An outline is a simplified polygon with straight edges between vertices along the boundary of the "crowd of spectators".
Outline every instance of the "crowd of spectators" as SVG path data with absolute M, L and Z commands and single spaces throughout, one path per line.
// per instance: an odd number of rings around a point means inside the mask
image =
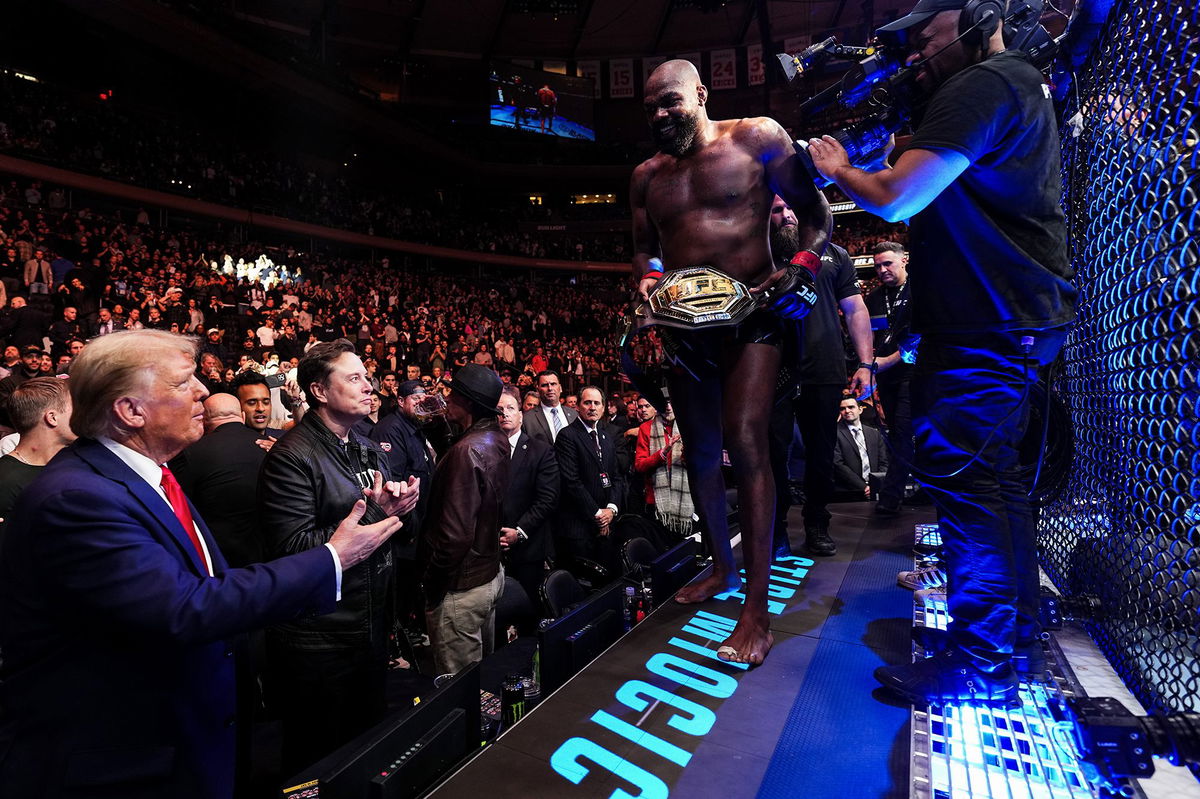
M 440 191 L 373 191 L 350 179 L 346 171 L 329 176 L 303 163 L 295 154 L 255 148 L 254 139 L 234 138 L 190 121 L 136 112 L 113 99 L 81 98 L 46 84 L 0 74 L 0 151 L 48 162 L 127 183 L 348 230 L 473 251 L 541 258 L 625 262 L 632 256 L 628 233 L 531 232 L 519 229 L 522 223 L 558 224 L 569 221 L 628 218 L 628 210 L 619 203 L 536 205 L 523 201 L 485 208 L 460 206 L 460 199 Z M 896 237 L 897 226 L 858 214 L 840 218 L 839 241 L 854 255 L 865 251 L 870 242 Z M 37 199 L 51 208 L 64 207 L 65 197 L 50 195 Z
M 0 151 L 135 185 L 353 231 L 473 251 L 570 260 L 624 261 L 629 258 L 628 232 L 537 235 L 516 230 L 519 222 L 559 222 L 565 219 L 595 218 L 593 207 L 568 205 L 561 209 L 520 204 L 485 209 L 456 207 L 456 199 L 440 192 L 375 192 L 351 183 L 345 171 L 332 178 L 302 164 L 296 156 L 253 146 L 254 137 L 230 138 L 229 131 L 211 130 L 193 120 L 183 121 L 127 109 L 117 99 L 80 98 L 47 85 L 0 74 Z M 623 209 L 611 206 L 609 215 L 620 219 Z
M 273 253 L 274 268 L 260 269 L 263 246 L 251 244 L 232 249 L 185 231 L 163 230 L 83 210 L 53 208 L 40 197 L 57 189 L 13 181 L 0 185 L 0 295 L 6 301 L 0 316 L 0 342 L 18 348 L 48 344 L 49 371 L 68 367 L 72 344 L 112 330 L 149 327 L 202 336 L 204 352 L 219 359 L 219 382 L 228 381 L 236 370 L 296 359 L 314 342 L 349 337 L 380 379 L 386 371 L 406 372 L 408 367 L 433 380 L 469 362 L 489 364 L 514 382 L 527 382 L 543 368 L 559 369 L 568 385 L 611 383 L 618 370 L 615 332 L 625 295 L 621 278 L 601 276 L 562 278 L 509 277 L 492 279 L 393 269 L 386 258 L 374 264 L 283 249 Z
M 613 276 L 535 277 L 509 274 L 487 278 L 395 269 L 385 257 L 377 263 L 275 247 L 252 243 L 232 247 L 196 232 L 154 228 L 143 210 L 130 219 L 85 208 L 68 209 L 61 187 L 11 180 L 0 182 L 0 343 L 12 347 L 0 365 L 0 377 L 15 364 L 25 346 L 45 347 L 43 373 L 67 370 L 73 350 L 98 333 L 142 326 L 200 335 L 204 352 L 215 357 L 207 371 L 213 383 L 227 383 L 240 369 L 268 367 L 298 358 L 312 343 L 344 336 L 355 342 L 379 379 L 390 370 L 405 378 L 410 368 L 432 381 L 469 362 L 491 365 L 513 382 L 526 385 L 544 368 L 559 370 L 568 389 L 589 383 L 617 386 L 619 366 L 615 341 L 627 295 L 623 279 Z M 852 247 L 885 231 L 855 229 L 834 236 Z
M 566 486 L 583 485 L 583 471 L 569 468 L 571 434 L 547 428 L 562 473 L 538 472 L 540 487 L 554 486 L 557 499 L 548 503 L 555 531 L 563 528 L 565 517 L 583 507 L 584 530 L 600 529 L 596 559 L 616 575 L 620 542 L 635 535 L 649 537 L 659 549 L 694 529 L 688 488 L 677 465 L 685 453 L 668 411 L 658 422 L 648 401 L 612 390 L 621 386 L 616 339 L 629 289 L 625 276 L 585 275 L 536 277 L 512 269 L 491 278 L 475 272 L 400 269 L 384 258 L 377 262 L 253 243 L 232 245 L 194 230 L 155 227 L 145 211 L 123 219 L 121 214 L 70 206 L 61 187 L 5 179 L 0 186 L 0 412 L 8 394 L 39 376 L 66 375 L 86 342 L 120 330 L 152 328 L 200 337 L 197 376 L 215 396 L 214 415 L 222 398 L 230 402 L 231 425 L 240 414 L 254 431 L 247 448 L 285 451 L 297 428 L 282 434 L 283 418 L 262 418 L 258 428 L 246 394 L 269 394 L 248 372 L 288 373 L 316 343 L 350 340 L 377 392 L 364 436 L 404 413 L 416 380 L 433 389 L 443 377 L 457 371 L 454 390 L 461 391 L 463 368 L 472 363 L 496 370 L 503 382 L 538 389 L 521 399 L 553 408 L 560 394 L 537 377 L 562 376 L 562 405 L 571 411 L 608 400 L 588 421 L 600 423 L 595 451 L 585 433 L 575 461 L 600 470 L 591 453 L 604 449 L 603 471 L 588 478 L 608 491 L 596 510 L 566 493 Z M 284 767 L 290 770 L 326 753 L 336 742 L 326 741 Z M 511 535 L 501 547 L 521 547 L 517 522 L 509 520 Z M 545 572 L 546 556 L 532 559 L 533 582 Z M 70 380 L 81 379 L 92 344 Z M 608 397 L 581 387 L 604 385 Z M 527 415 L 536 419 L 544 415 L 531 404 Z M 612 473 L 615 488 L 598 482 Z M 0 414 L 0 427 L 17 425 Z M 508 447 L 530 446 L 510 437 Z M 414 630 L 396 630 L 395 642 Z M 517 393 L 508 394 L 515 413 Z M 553 551 L 564 552 L 556 537 Z

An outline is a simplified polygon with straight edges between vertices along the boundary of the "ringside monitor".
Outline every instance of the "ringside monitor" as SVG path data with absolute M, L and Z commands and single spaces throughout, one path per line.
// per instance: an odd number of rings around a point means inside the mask
M 655 605 L 660 605 L 670 599 L 681 588 L 693 579 L 700 570 L 696 560 L 697 544 L 695 540 L 688 538 L 661 554 L 653 561 L 650 568 L 651 584 Z
M 283 799 L 398 799 L 421 795 L 465 759 L 479 751 L 481 746 L 480 676 L 478 664 L 472 664 L 417 705 L 397 712 L 315 764 L 287 781 L 282 791 Z
M 539 631 L 539 650 L 542 690 L 544 696 L 557 689 L 619 638 L 622 633 L 622 604 L 626 582 L 616 581 L 605 588 L 591 595 L 580 604 Z

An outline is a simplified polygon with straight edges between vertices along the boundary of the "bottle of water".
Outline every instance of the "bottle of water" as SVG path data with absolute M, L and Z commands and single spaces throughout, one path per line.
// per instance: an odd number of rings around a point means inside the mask
M 623 630 L 627 632 L 632 629 L 634 616 L 635 592 L 634 586 L 630 585 L 625 587 L 625 593 L 622 610 L 623 626 Z

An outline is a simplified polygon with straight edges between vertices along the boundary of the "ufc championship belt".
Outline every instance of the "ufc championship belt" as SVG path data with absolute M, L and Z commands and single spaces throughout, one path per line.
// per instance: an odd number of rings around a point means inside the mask
M 738 325 L 757 309 L 773 307 L 786 293 L 793 304 L 803 308 L 803 314 L 816 303 L 817 296 L 810 276 L 798 274 L 756 297 L 752 295 L 745 284 L 711 266 L 696 266 L 672 271 L 666 274 L 649 294 L 648 301 L 634 300 L 620 342 L 623 347 L 633 335 L 652 325 L 658 325 L 687 330 Z

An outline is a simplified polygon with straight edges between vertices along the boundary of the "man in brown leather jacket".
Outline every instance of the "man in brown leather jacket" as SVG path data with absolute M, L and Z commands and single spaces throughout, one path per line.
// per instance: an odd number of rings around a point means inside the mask
M 438 673 L 455 673 L 493 651 L 494 608 L 504 586 L 504 573 L 500 563 L 499 530 L 501 526 L 501 507 L 509 483 L 510 453 L 508 439 L 499 429 L 497 415 L 503 382 L 487 367 L 471 364 L 455 372 L 447 402 L 447 417 L 466 430 L 440 461 L 434 475 L 428 520 L 423 524 L 417 549 L 425 601 L 427 626 Z

